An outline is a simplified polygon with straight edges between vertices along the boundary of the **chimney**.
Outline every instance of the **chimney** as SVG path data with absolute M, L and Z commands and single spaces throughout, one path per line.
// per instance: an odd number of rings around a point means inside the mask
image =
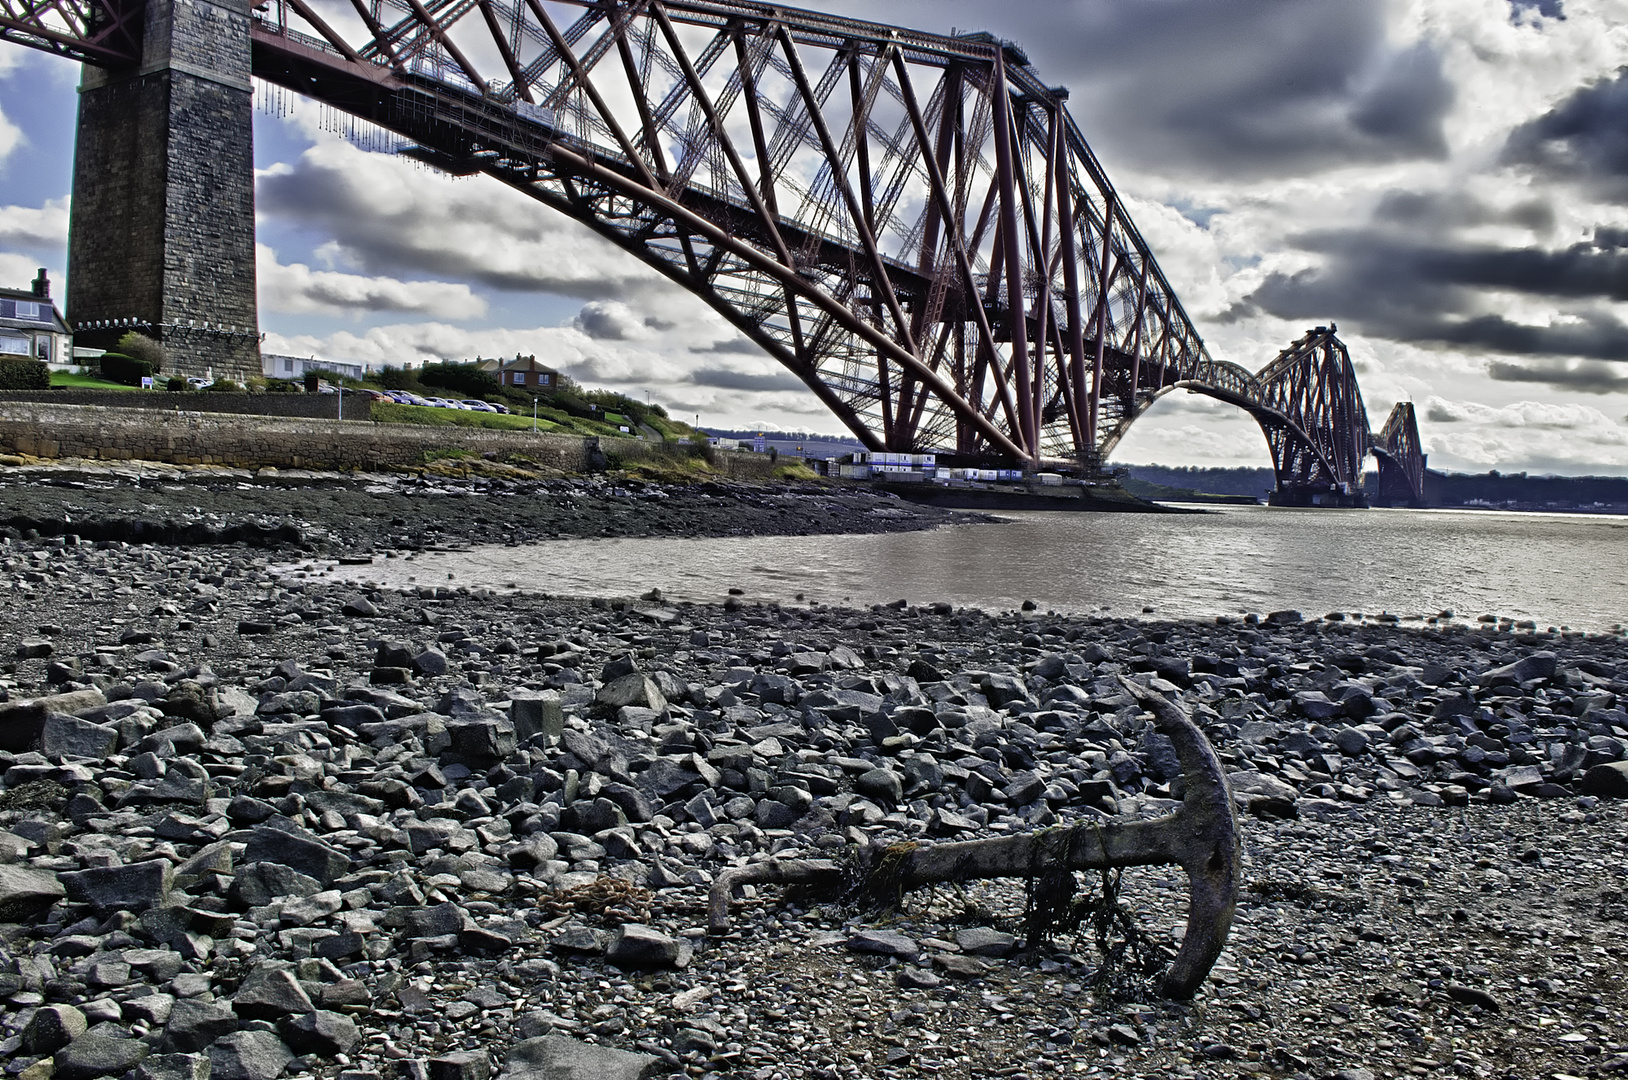
M 50 286 L 46 268 L 39 268 L 38 275 L 31 284 L 34 297 L 41 299 L 50 299 Z

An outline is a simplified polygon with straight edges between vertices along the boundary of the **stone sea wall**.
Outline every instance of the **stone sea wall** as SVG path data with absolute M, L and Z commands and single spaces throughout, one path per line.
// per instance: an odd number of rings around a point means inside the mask
M 411 468 L 451 452 L 493 456 L 500 461 L 523 458 L 549 468 L 578 473 L 611 465 L 630 465 L 649 458 L 656 448 L 639 440 L 604 440 L 567 435 L 461 428 L 377 424 L 366 421 L 262 416 L 135 408 L 95 408 L 10 400 L 0 402 L 0 449 L 36 457 L 158 461 L 181 465 L 378 470 Z M 717 454 L 719 470 L 736 479 L 768 478 L 774 465 L 763 454 Z

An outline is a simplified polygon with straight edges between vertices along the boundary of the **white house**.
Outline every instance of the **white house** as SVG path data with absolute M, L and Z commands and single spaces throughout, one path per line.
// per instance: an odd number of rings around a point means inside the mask
M 50 296 L 50 285 L 46 270 L 41 267 L 29 290 L 0 288 L 0 356 L 28 357 L 59 365 L 73 364 L 72 333 Z
M 262 373 L 265 377 L 301 381 L 307 371 L 316 371 L 325 374 L 336 374 L 361 380 L 365 375 L 367 368 L 365 364 L 336 361 L 311 357 L 300 357 L 262 352 Z

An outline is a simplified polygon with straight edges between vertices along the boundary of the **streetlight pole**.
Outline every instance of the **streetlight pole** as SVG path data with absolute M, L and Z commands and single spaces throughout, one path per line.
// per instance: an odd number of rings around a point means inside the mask
M 533 430 L 534 434 L 537 433 L 537 403 L 538 399 L 534 395 L 533 400 Z

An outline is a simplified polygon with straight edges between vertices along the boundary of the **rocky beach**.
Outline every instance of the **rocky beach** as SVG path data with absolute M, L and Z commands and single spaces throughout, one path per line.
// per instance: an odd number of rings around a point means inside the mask
M 1277 612 L 1204 623 L 1082 617 L 933 605 L 866 608 L 668 603 L 659 596 L 564 599 L 429 583 L 401 592 L 327 581 L 327 568 L 441 544 L 606 535 L 781 534 L 933 527 L 954 515 L 836 489 L 472 478 L 339 479 L 92 467 L 8 471 L 0 488 L 5 639 L 0 692 L 0 1051 L 8 1077 L 155 1080 L 460 1080 L 708 1076 L 756 1080 L 856 1077 L 1605 1077 L 1628 1073 L 1628 801 L 1628 651 L 1622 638 L 1451 621 L 1408 628 L 1344 613 Z M 708 893 L 720 873 L 772 859 L 839 858 L 861 846 L 940 843 L 1156 817 L 1180 804 L 1182 767 L 1122 678 L 1178 703 L 1208 737 L 1227 775 L 1242 834 L 1242 886 L 1226 951 L 1191 1001 L 1161 999 L 1155 974 L 1183 933 L 1188 881 L 1175 865 L 1079 876 L 1077 924 L 1031 919 L 1039 892 L 1020 877 L 878 898 L 757 885 L 732 898 L 728 930 L 709 928 Z

